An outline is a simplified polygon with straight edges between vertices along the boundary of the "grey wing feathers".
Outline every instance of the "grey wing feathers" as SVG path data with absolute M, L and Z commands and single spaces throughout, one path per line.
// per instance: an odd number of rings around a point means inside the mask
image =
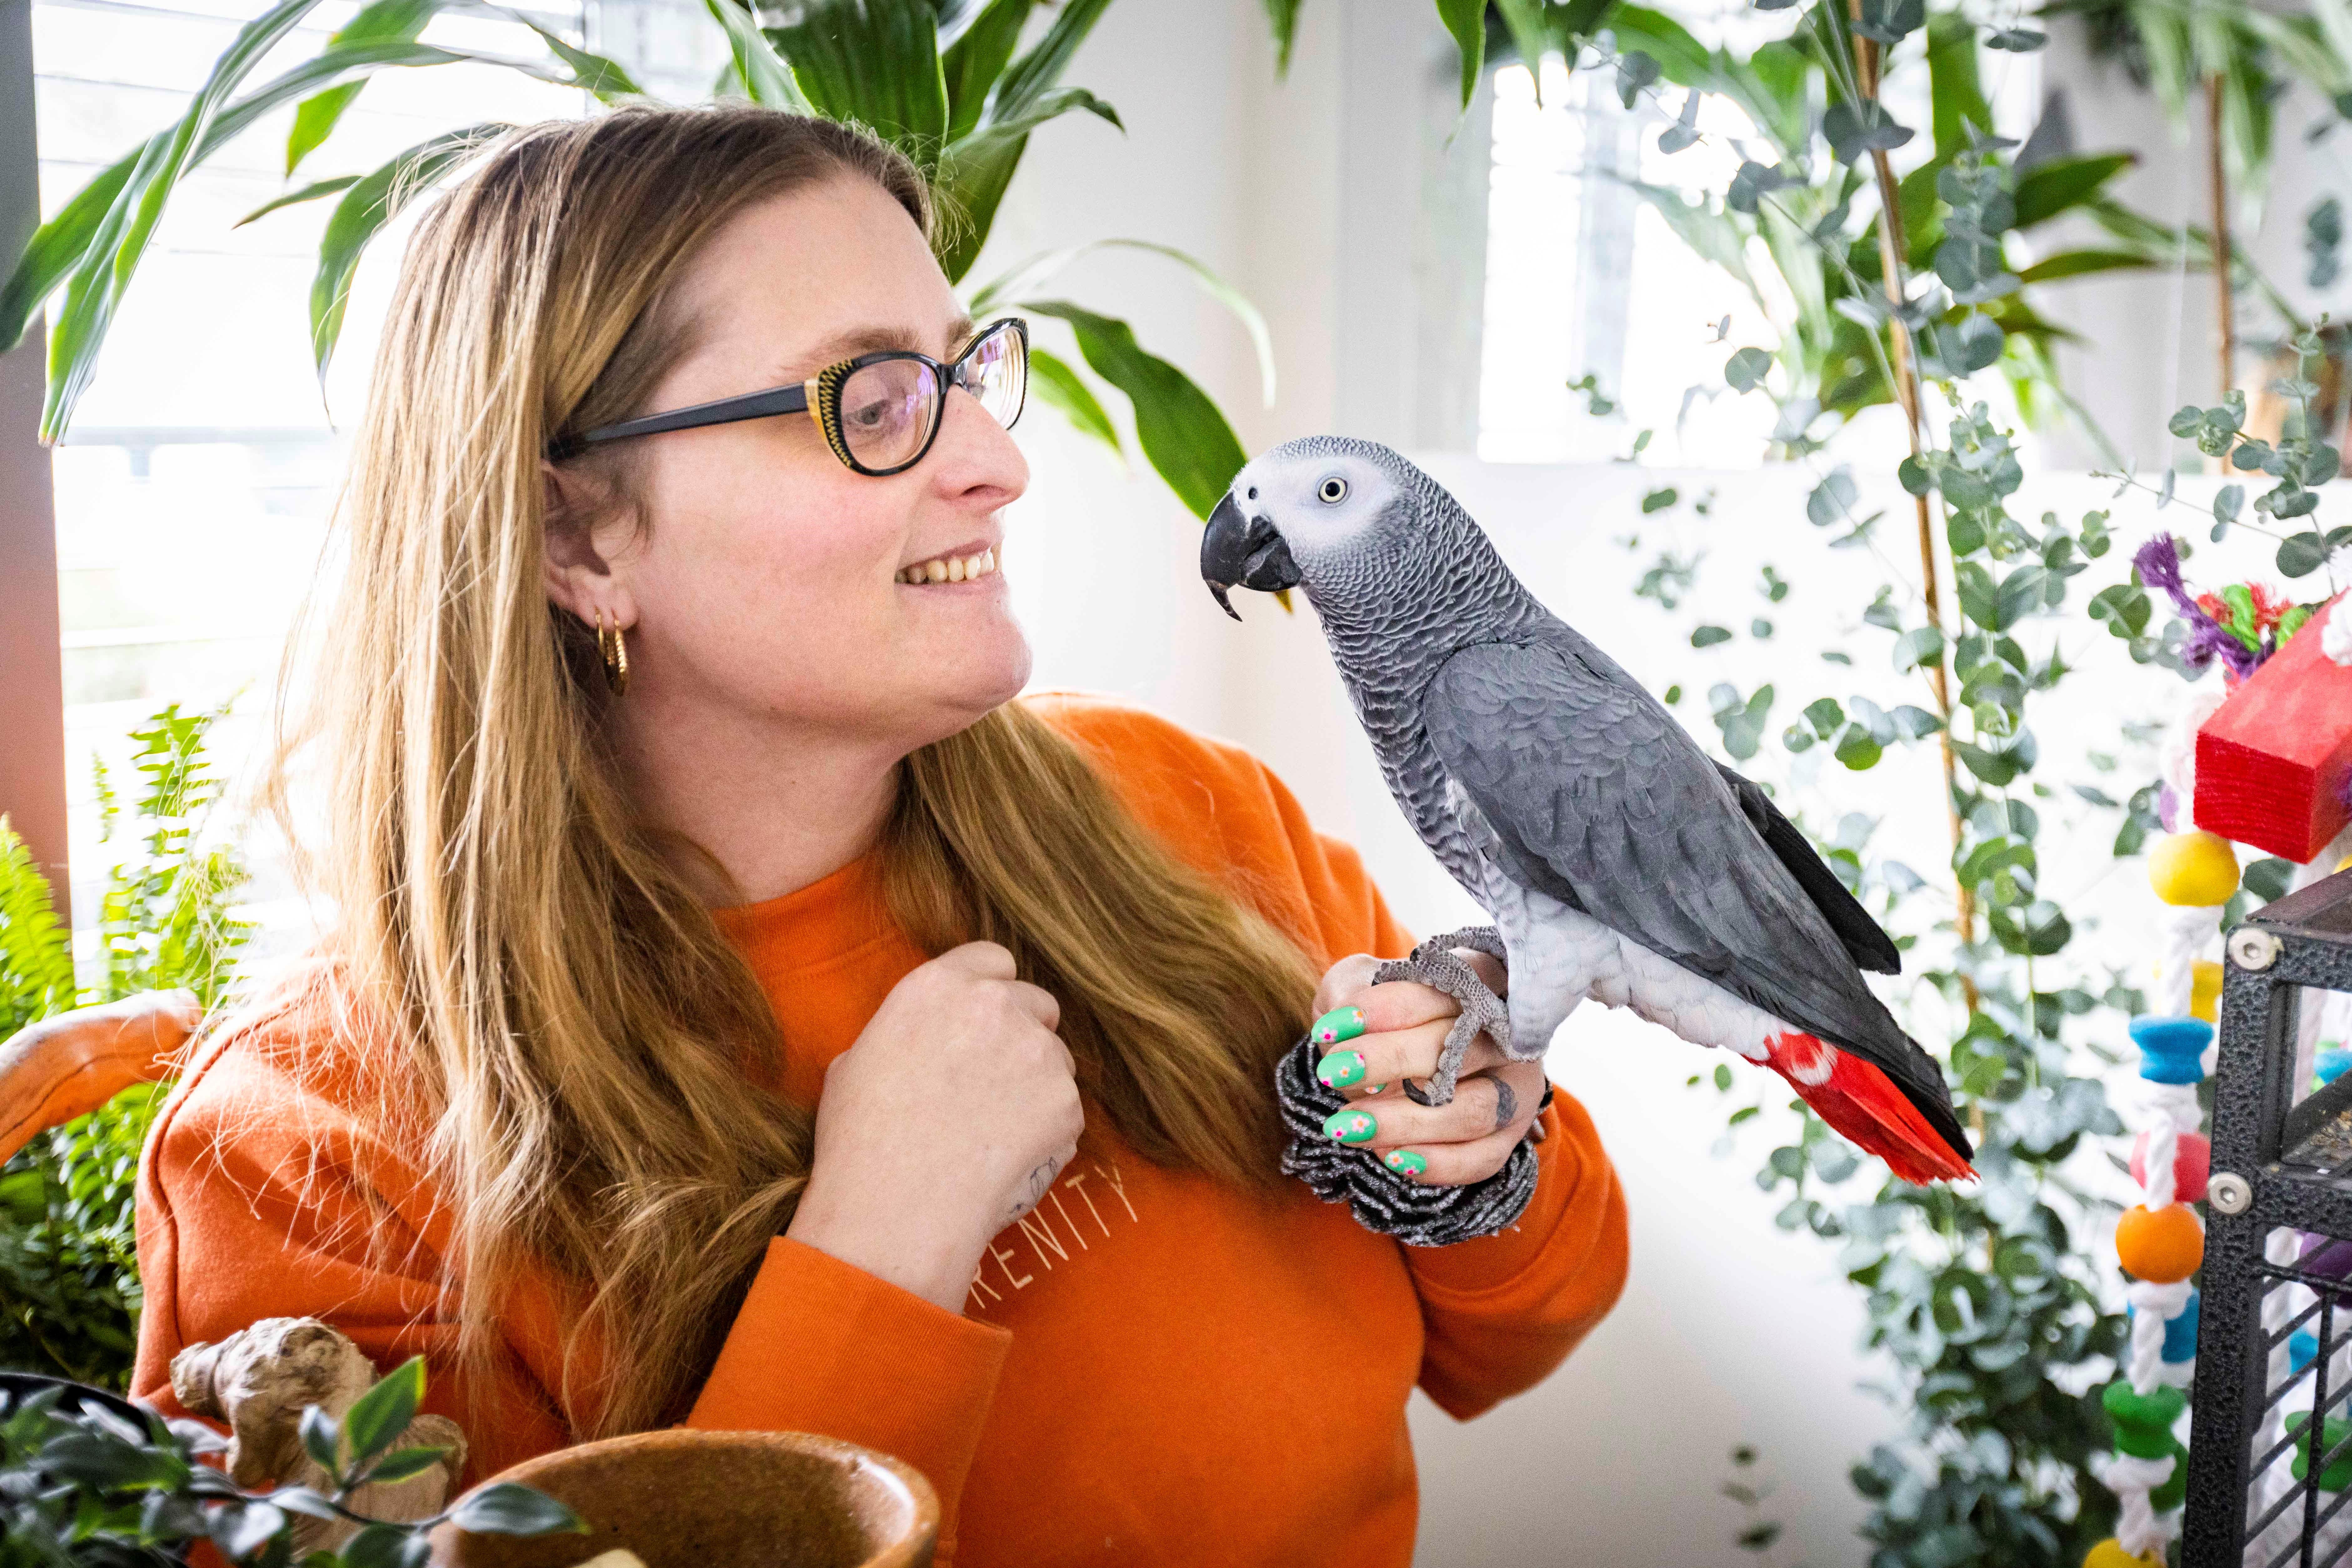
M 1422 694 L 1422 721 L 1436 752 L 1500 837 L 1505 868 L 1780 1018 L 1874 1062 L 1939 1123 L 1951 1118 L 1940 1073 L 1869 991 L 1832 923 L 1752 824 L 1734 790 L 1668 712 L 1564 627 L 1543 642 L 1480 644 L 1454 654 Z
M 1777 807 L 1762 787 L 1719 762 L 1716 767 L 1732 789 L 1751 826 L 1797 881 L 1830 925 L 1857 966 L 1888 975 L 1901 973 L 1901 952 L 1893 941 L 1837 878 L 1802 834 Z

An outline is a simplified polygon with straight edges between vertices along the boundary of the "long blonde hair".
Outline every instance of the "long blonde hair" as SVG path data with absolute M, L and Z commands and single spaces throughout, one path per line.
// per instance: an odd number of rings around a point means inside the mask
M 512 132 L 425 216 L 405 254 L 338 516 L 349 555 L 304 721 L 282 734 L 267 795 L 293 837 L 292 780 L 316 757 L 327 832 L 299 864 L 339 914 L 328 948 L 355 1007 L 384 1024 L 382 1118 L 415 1121 L 424 1170 L 450 1220 L 461 1357 L 493 1354 L 499 1298 L 530 1269 L 546 1269 L 576 1305 L 571 1344 L 593 1337 L 597 1386 L 557 1391 L 581 1438 L 677 1420 L 699 1386 L 767 1241 L 789 1222 L 812 1160 L 812 1110 L 758 1087 L 777 1080 L 779 1034 L 757 980 L 621 792 L 601 736 L 608 696 L 589 630 L 545 597 L 541 452 L 549 437 L 635 413 L 682 344 L 661 303 L 702 241 L 748 204 L 826 178 L 870 178 L 929 231 L 930 205 L 914 167 L 867 134 L 815 119 L 734 105 L 624 110 Z M 1066 739 L 1013 703 L 904 761 L 880 858 L 890 908 L 926 952 L 983 936 L 1011 947 L 1024 977 L 1055 992 L 1091 1114 L 1148 1161 L 1203 1173 L 1254 1194 L 1277 1191 L 1280 1127 L 1270 1100 L 1270 1067 L 1302 1028 L 1316 977 L 1296 942 L 1148 837 Z M 624 504 L 631 478 L 622 458 L 603 474 Z

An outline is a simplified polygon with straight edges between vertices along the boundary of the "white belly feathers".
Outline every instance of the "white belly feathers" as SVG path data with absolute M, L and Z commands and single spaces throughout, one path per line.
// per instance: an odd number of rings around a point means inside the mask
M 1804 1032 L 1547 894 L 1519 886 L 1489 860 L 1486 901 L 1510 952 L 1510 1024 L 1516 1055 L 1536 1056 L 1580 1000 L 1588 995 L 1606 1005 L 1626 1008 L 1695 1045 L 1727 1047 L 1754 1062 L 1765 1061 L 1772 1036 Z

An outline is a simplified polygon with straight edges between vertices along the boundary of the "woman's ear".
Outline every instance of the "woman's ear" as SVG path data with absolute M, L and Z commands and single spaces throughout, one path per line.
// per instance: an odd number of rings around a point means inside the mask
M 609 497 L 587 477 L 542 459 L 541 471 L 545 488 L 543 569 L 548 598 L 593 628 L 601 617 L 624 628 L 634 626 L 637 618 L 625 571 L 615 572 L 612 545 L 624 537 L 617 528 L 609 529 L 600 546 L 598 521 L 614 514 Z

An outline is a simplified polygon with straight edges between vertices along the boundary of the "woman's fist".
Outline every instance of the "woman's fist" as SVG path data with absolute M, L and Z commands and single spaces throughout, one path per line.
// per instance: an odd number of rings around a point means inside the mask
M 1059 1004 L 1045 990 L 1018 980 L 1012 953 L 997 943 L 971 942 L 918 966 L 895 985 L 853 1045 L 829 1065 L 816 1118 L 814 1163 L 789 1236 L 959 1311 L 982 1250 L 995 1234 L 1034 1206 L 1073 1155 L 1084 1123 L 1072 1056 L 1056 1035 Z

